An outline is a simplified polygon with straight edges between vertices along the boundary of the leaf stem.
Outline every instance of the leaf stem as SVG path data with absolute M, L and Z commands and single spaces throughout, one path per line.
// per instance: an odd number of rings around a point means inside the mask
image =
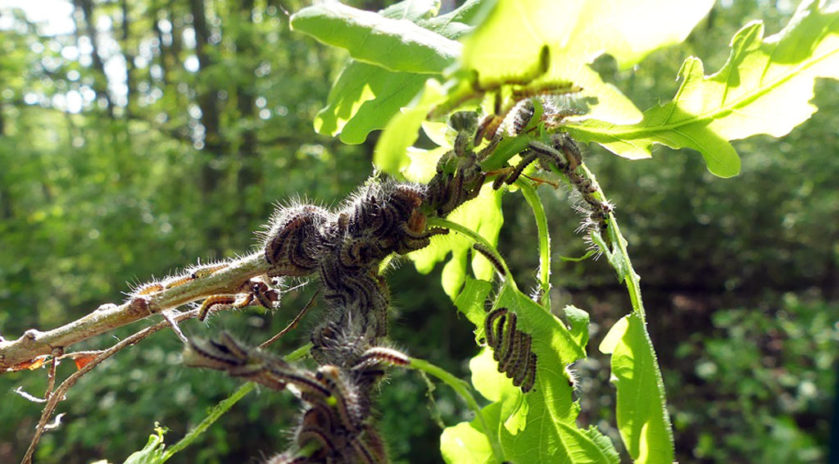
M 536 223 L 539 239 L 540 261 L 540 268 L 539 275 L 541 295 L 540 304 L 549 311 L 551 307 L 550 296 L 551 251 L 550 244 L 550 237 L 548 228 L 547 219 L 543 205 L 534 188 L 529 182 L 519 179 L 516 183 L 533 212 Z
M 186 448 L 202 434 L 220 417 L 226 412 L 242 398 L 256 388 L 256 384 L 252 382 L 247 382 L 241 386 L 228 397 L 212 407 L 208 415 L 183 438 L 165 451 L 160 459 L 159 463 L 165 462 L 176 453 Z
M 492 433 L 480 407 L 471 392 L 471 387 L 465 381 L 454 376 L 445 370 L 421 359 L 411 358 L 409 367 L 418 370 L 437 378 L 445 383 L 455 391 L 460 396 L 465 400 L 467 404 L 473 411 L 477 417 L 484 434 L 489 441 L 494 456 L 498 462 L 505 462 L 505 457 L 498 439 L 497 434 Z

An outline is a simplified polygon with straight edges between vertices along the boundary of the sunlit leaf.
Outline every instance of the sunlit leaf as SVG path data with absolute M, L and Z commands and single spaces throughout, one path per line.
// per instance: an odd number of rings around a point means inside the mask
M 160 427 L 155 427 L 155 434 L 150 435 L 147 444 L 140 450 L 133 453 L 125 460 L 124 464 L 160 464 L 165 462 L 164 456 L 164 450 L 166 446 L 164 440 L 164 435 L 167 431 Z
M 566 305 L 563 309 L 566 318 L 570 324 L 570 334 L 578 344 L 579 346 L 584 347 L 587 345 L 589 337 L 589 314 L 585 311 L 572 305 Z
M 397 115 L 397 107 L 377 142 L 374 152 L 374 163 L 376 167 L 386 173 L 397 176 L 401 176 L 403 170 L 409 166 L 410 160 L 407 155 L 408 149 L 417 139 L 419 130 L 430 108 L 443 98 L 443 91 L 435 80 L 427 80 L 422 97 L 413 106 L 402 109 Z M 427 182 L 430 178 L 423 180 Z
M 671 428 L 664 402 L 664 388 L 652 344 L 644 328 L 644 324 L 639 315 L 632 313 L 619 320 L 609 331 L 600 346 L 600 350 L 606 354 L 611 354 L 612 376 L 617 388 L 617 422 L 621 435 L 631 457 L 638 463 L 654 463 L 669 464 L 673 462 L 674 451 L 672 447 L 673 440 Z
M 610 0 L 571 1 L 535 0 L 525 2 L 517 0 L 501 0 L 485 22 L 476 29 L 466 42 L 463 55 L 463 68 L 476 70 L 482 83 L 500 81 L 523 74 L 538 62 L 542 47 L 548 45 L 550 66 L 543 79 L 570 81 L 582 87 L 586 95 L 597 97 L 601 105 L 594 105 L 590 117 L 624 124 L 638 121 L 641 115 L 631 102 L 613 87 L 604 83 L 587 65 L 604 53 L 612 55 L 623 69 L 637 63 L 654 49 L 683 41 L 696 23 L 706 15 L 712 4 L 713 0 L 646 0 L 630 2 L 618 2 Z
M 801 5 L 786 28 L 777 34 L 763 38 L 763 23 L 754 22 L 742 28 L 732 39 L 729 58 L 720 71 L 705 77 L 702 62 L 695 57 L 687 58 L 678 74 L 682 84 L 671 102 L 648 109 L 640 123 L 622 127 L 590 119 L 570 131 L 580 140 L 597 142 L 619 155 L 633 159 L 651 157 L 651 146 L 656 143 L 675 148 L 689 148 L 699 151 L 705 159 L 709 171 L 721 177 L 730 177 L 740 172 L 740 159 L 728 141 L 760 134 L 782 136 L 809 118 L 817 109 L 810 101 L 813 96 L 814 79 L 818 77 L 839 78 L 839 6 L 825 7 L 826 2 L 808 1 Z
M 319 111 L 314 123 L 315 129 L 318 133 L 333 136 L 339 134 L 343 143 L 354 144 L 362 143 L 371 131 L 384 128 L 393 115 L 409 103 L 420 90 L 427 76 L 413 73 L 391 71 L 378 66 L 349 59 L 330 90 L 326 107 Z M 383 17 L 398 20 L 421 21 L 434 15 L 439 8 L 439 1 L 430 1 L 408 0 L 393 5 L 379 12 Z M 446 15 L 450 22 L 442 24 L 444 17 L 433 18 L 439 27 L 462 24 Z

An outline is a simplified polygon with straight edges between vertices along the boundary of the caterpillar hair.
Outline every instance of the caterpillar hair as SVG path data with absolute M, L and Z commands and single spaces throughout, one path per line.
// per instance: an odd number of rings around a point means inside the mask
M 340 369 L 332 365 L 326 365 L 320 367 L 317 372 L 316 377 L 330 392 L 334 401 L 330 401 L 338 412 L 342 427 L 346 430 L 353 432 L 358 431 L 364 419 L 364 413 L 358 401 L 357 393 L 347 378 L 343 374 Z
M 509 185 L 513 184 L 521 175 L 525 168 L 535 160 L 537 159 L 538 155 L 537 153 L 531 150 L 527 150 L 521 153 L 521 159 L 519 163 L 515 166 L 510 174 L 506 179 L 505 182 Z
M 536 372 L 537 360 L 537 356 L 535 353 L 531 353 L 527 371 L 520 387 L 524 393 L 531 391 L 535 384 Z
M 223 269 L 227 268 L 230 265 L 226 263 L 220 263 L 216 264 L 203 265 L 199 266 L 188 269 L 187 271 L 192 279 L 200 279 L 211 275 Z
M 132 292 L 132 296 L 138 296 L 149 295 L 157 293 L 162 291 L 165 289 L 164 285 L 158 282 L 153 282 L 142 285 Z
M 271 225 L 266 237 L 264 248 L 265 259 L 273 267 L 269 272 L 269 276 L 285 275 L 298 276 L 306 275 L 314 271 L 317 265 L 317 256 L 323 241 L 320 231 L 321 226 L 329 220 L 330 215 L 325 209 L 312 205 L 298 205 L 293 207 L 279 208 L 271 219 Z

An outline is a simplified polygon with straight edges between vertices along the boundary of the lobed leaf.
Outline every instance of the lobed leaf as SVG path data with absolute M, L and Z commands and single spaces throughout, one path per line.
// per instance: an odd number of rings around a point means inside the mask
M 321 134 L 333 136 L 340 134 L 341 141 L 348 144 L 362 144 L 371 131 L 384 128 L 396 113 L 410 102 L 422 88 L 428 76 L 421 74 L 389 71 L 375 65 L 349 60 L 341 72 L 329 93 L 326 106 L 318 112 L 314 122 L 315 130 Z
M 351 58 L 345 65 L 329 93 L 326 106 L 318 114 L 315 120 L 315 130 L 321 134 L 333 136 L 340 134 L 340 138 L 344 143 L 355 144 L 362 143 L 371 131 L 382 129 L 403 107 L 407 107 L 422 88 L 430 74 L 391 70 L 379 64 L 365 63 Z M 471 31 L 473 22 L 478 21 L 486 15 L 486 11 L 493 2 L 482 0 L 469 0 L 457 9 L 445 15 L 434 16 L 439 9 L 439 1 L 406 0 L 378 12 L 384 19 L 413 22 L 421 27 L 449 39 L 456 39 Z
M 632 159 L 651 157 L 652 144 L 661 144 L 674 148 L 689 148 L 701 152 L 711 173 L 721 177 L 732 177 L 740 172 L 740 159 L 728 141 L 761 134 L 780 137 L 808 119 L 817 109 L 812 103 L 814 80 L 818 77 L 839 78 L 839 6 L 828 7 L 828 2 L 811 0 L 802 3 L 787 26 L 777 34 L 764 38 L 763 23 L 753 22 L 743 27 L 731 41 L 729 58 L 720 71 L 705 77 L 702 63 L 698 58 L 690 57 L 683 64 L 678 76 L 682 83 L 673 100 L 645 111 L 643 120 L 636 124 L 620 126 L 600 121 L 588 120 L 569 130 L 580 140 L 597 142 L 616 154 Z
M 407 156 L 408 150 L 418 138 L 418 132 L 430 108 L 442 98 L 443 91 L 435 80 L 425 80 L 425 88 L 418 102 L 408 108 L 396 108 L 381 135 L 374 150 L 373 161 L 376 167 L 386 173 L 396 176 L 401 176 L 403 170 L 410 169 L 412 164 L 423 163 L 427 165 L 428 160 L 418 160 L 414 162 Z M 420 182 L 426 182 L 430 180 L 434 172 L 432 168 L 432 175 L 422 179 L 409 179 Z
M 332 136 L 340 134 L 340 138 L 344 143 L 353 144 L 363 143 L 370 131 L 384 128 L 388 121 L 403 107 L 409 104 L 421 89 L 428 75 L 391 71 L 376 65 L 349 59 L 330 90 L 326 107 L 320 110 L 314 121 L 315 130 L 320 134 Z M 440 8 L 439 0 L 408 0 L 393 5 L 378 12 L 385 18 L 418 22 L 425 21 L 432 17 Z M 452 17 L 453 12 L 447 15 L 432 18 L 437 26 L 444 29 L 451 27 L 457 28 L 459 17 Z

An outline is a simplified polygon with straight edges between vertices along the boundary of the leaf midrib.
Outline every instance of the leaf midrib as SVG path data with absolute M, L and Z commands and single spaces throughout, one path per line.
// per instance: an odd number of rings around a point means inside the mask
M 772 83 L 744 96 L 714 110 L 689 118 L 683 119 L 676 123 L 643 127 L 628 126 L 635 128 L 621 130 L 619 126 L 610 126 L 604 129 L 581 126 L 574 128 L 582 131 L 595 134 L 605 134 L 617 137 L 623 140 L 641 138 L 654 133 L 666 131 L 673 131 L 681 127 L 698 123 L 708 124 L 715 120 L 720 119 L 737 110 L 747 106 L 768 93 L 793 79 L 801 73 L 839 53 L 839 47 L 819 56 L 806 60 L 800 65 Z M 726 90 L 730 89 L 726 85 Z

